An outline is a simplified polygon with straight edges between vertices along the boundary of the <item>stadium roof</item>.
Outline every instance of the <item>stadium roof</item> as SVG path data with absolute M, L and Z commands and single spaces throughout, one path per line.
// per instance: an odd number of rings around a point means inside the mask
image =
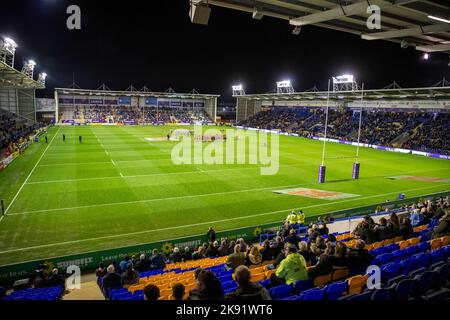
M 416 99 L 420 100 L 433 99 L 450 99 L 450 86 L 445 86 L 441 87 L 406 88 L 375 89 L 364 91 L 364 100 L 389 100 Z M 250 100 L 270 100 L 274 101 L 291 100 L 314 100 L 321 99 L 326 100 L 328 96 L 328 91 L 307 91 L 305 92 L 297 92 L 285 94 L 270 93 L 268 94 L 253 94 L 238 96 L 235 97 L 244 98 Z M 361 90 L 356 91 L 342 91 L 330 92 L 330 100 L 357 100 L 361 98 Z
M 177 93 L 171 89 L 166 92 L 154 92 L 146 90 L 127 90 L 123 91 L 105 90 L 76 89 L 72 88 L 54 88 L 60 94 L 72 95 L 99 96 L 115 96 L 146 97 L 166 98 L 183 99 L 206 99 L 217 98 L 221 95 L 207 94 L 202 94 L 198 93 L 195 89 L 188 93 Z
M 195 0 L 196 3 L 205 3 L 216 6 L 253 13 L 254 19 L 260 19 L 264 16 L 268 16 L 287 20 L 294 27 L 303 27 L 311 25 L 359 35 L 366 40 L 384 40 L 399 43 L 404 47 L 413 46 L 419 51 L 428 52 L 443 52 L 450 53 L 450 8 L 448 0 L 323 0 Z M 379 6 L 381 10 L 381 30 L 369 30 L 366 23 L 369 16 L 367 12 L 369 4 Z M 297 33 L 302 29 L 297 28 Z
M 11 67 L 7 64 L 0 60 L 0 88 L 3 89 L 46 89 L 44 84 L 33 79 L 29 77 L 25 74 Z

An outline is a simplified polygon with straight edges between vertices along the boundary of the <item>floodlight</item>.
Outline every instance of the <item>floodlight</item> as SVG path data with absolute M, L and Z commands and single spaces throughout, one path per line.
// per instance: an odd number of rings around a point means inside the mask
M 232 86 L 233 91 L 239 91 L 243 90 L 243 86 L 241 85 L 234 85 L 236 86 Z
M 354 81 L 354 76 L 350 74 L 345 74 L 340 76 L 334 77 L 333 78 L 333 82 L 336 84 L 353 83 Z
M 33 60 L 28 60 L 27 63 L 29 67 L 33 69 L 36 65 L 36 62 Z
M 440 17 L 429 15 L 428 18 L 431 19 L 442 22 L 447 23 L 449 23 L 450 25 L 450 21 L 449 19 L 445 19 Z
M 424 53 L 423 58 L 424 60 L 428 60 L 430 56 L 428 53 Z
M 263 10 L 261 8 L 255 7 L 253 10 L 253 16 L 252 14 L 253 19 L 257 20 L 261 20 L 263 18 L 264 14 Z
M 291 81 L 289 80 L 283 80 L 285 81 L 281 81 L 277 82 L 277 88 L 287 88 L 291 87 Z
M 292 32 L 293 35 L 299 35 L 301 32 L 301 26 L 296 26 Z
M 15 50 L 17 47 L 17 43 L 12 39 L 7 37 L 5 38 L 4 39 L 4 43 L 6 48 Z
M 45 80 L 47 76 L 47 74 L 45 73 L 40 73 L 39 75 L 39 79 Z
M 234 85 L 232 86 L 233 96 L 241 96 L 245 95 L 245 92 L 242 84 L 238 84 L 240 85 Z

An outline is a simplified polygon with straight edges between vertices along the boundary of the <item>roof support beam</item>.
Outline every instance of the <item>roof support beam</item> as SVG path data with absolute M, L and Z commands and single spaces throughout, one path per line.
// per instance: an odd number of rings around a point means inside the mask
M 362 39 L 369 40 L 378 40 L 396 38 L 412 36 L 418 36 L 420 35 L 434 33 L 450 31 L 450 24 L 433 24 L 435 25 L 430 25 L 422 27 L 416 27 L 390 31 L 371 33 L 361 35 Z
M 321 12 L 314 13 L 312 14 L 297 18 L 291 19 L 290 22 L 291 25 L 300 26 L 315 24 L 345 17 L 350 16 L 366 13 L 369 6 L 369 2 L 365 1 L 360 2 L 345 6 L 341 6 Z M 386 5 L 386 1 L 371 0 L 370 4 L 382 6 Z
M 450 43 L 446 43 L 448 44 L 441 44 L 425 46 L 416 46 L 416 49 L 420 51 L 427 52 L 441 52 L 450 51 Z

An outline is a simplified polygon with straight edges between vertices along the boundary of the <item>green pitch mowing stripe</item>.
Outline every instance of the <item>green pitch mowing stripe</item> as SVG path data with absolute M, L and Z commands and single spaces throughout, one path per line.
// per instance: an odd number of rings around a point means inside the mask
M 322 142 L 293 137 L 280 136 L 280 170 L 276 176 L 261 176 L 258 165 L 172 165 L 171 150 L 178 142 L 150 141 L 145 139 L 165 137 L 173 127 L 71 127 L 51 128 L 49 132 L 50 144 L 36 143 L 0 175 L 0 198 L 5 198 L 10 213 L 0 224 L 0 264 L 6 264 L 143 243 L 203 233 L 210 224 L 217 230 L 281 221 L 291 209 L 303 208 L 308 216 L 396 199 L 399 193 L 404 192 L 409 197 L 449 190 L 450 184 L 424 181 L 388 180 L 391 176 L 409 175 L 442 178 L 450 178 L 450 161 L 365 149 L 361 150 L 361 180 L 351 181 L 352 165 L 356 147 L 328 143 L 328 158 L 337 158 L 327 161 L 327 183 L 321 186 L 316 183 L 322 148 Z M 272 193 L 272 191 L 302 187 L 358 195 L 354 198 L 331 200 L 325 200 Z M 83 144 L 78 143 L 78 135 L 83 135 Z M 66 142 L 61 141 L 63 132 L 67 137 Z

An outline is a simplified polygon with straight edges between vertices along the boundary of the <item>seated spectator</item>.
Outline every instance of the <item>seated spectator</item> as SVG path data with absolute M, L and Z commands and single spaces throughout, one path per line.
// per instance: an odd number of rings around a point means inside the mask
M 108 296 L 109 292 L 109 290 L 114 289 L 118 289 L 123 287 L 121 275 L 117 274 L 114 265 L 113 266 L 112 264 L 108 266 L 107 271 L 107 275 L 103 277 L 102 285 L 102 289 L 105 295 Z
M 59 272 L 57 268 L 54 268 L 52 271 L 52 275 L 49 277 L 47 285 L 48 285 L 48 287 L 62 286 L 64 289 L 65 291 L 66 286 L 66 282 L 64 277 L 63 276 L 59 274 Z
M 236 241 L 236 244 L 240 245 L 241 249 L 242 254 L 247 252 L 247 245 L 244 240 L 245 239 L 241 238 Z
M 273 280 L 271 277 L 271 283 L 280 281 L 285 283 L 289 285 L 298 281 L 305 280 L 309 279 L 306 267 L 306 262 L 302 255 L 297 252 L 297 247 L 293 245 L 289 245 L 285 251 L 286 258 L 281 262 L 276 271 L 274 275 Z
M 193 260 L 192 259 L 192 254 L 190 252 L 190 248 L 188 247 L 186 247 L 183 255 L 183 260 L 184 262 L 189 261 Z
M 96 276 L 99 277 L 103 278 L 107 273 L 106 267 L 105 267 L 103 262 L 102 261 L 99 265 L 99 266 L 96 271 Z
M 388 221 L 389 222 L 394 226 L 397 228 L 401 227 L 400 226 L 400 222 L 398 217 L 396 213 L 394 212 L 390 214 L 390 217 Z
M 306 241 L 301 241 L 298 245 L 299 249 L 298 253 L 302 255 L 306 262 L 308 266 L 312 265 L 315 258 L 315 255 L 308 249 L 308 245 Z
M 379 221 L 378 225 L 374 229 L 377 235 L 377 237 L 378 241 L 382 241 L 387 239 L 391 239 L 393 234 L 392 229 L 392 225 L 390 224 L 388 225 L 387 219 L 383 218 L 382 217 Z
M 167 260 L 164 254 L 160 253 L 159 252 L 157 249 L 154 249 L 152 253 L 153 253 L 151 259 L 150 258 L 151 264 L 151 269 L 164 269 L 166 266 L 166 260 Z
M 147 271 L 150 267 L 150 263 L 147 259 L 145 255 L 146 254 L 141 254 L 139 259 L 140 260 L 136 262 L 135 269 L 139 272 L 143 272 Z
M 235 280 L 238 285 L 238 289 L 234 292 L 226 296 L 225 299 L 234 300 L 251 300 L 255 301 L 262 300 L 271 300 L 269 292 L 263 286 L 258 283 L 251 283 L 251 274 L 249 270 L 246 266 L 239 266 L 235 271 Z
M 236 242 L 235 241 L 231 241 L 229 244 L 228 249 L 228 254 L 226 255 L 229 255 L 233 253 L 234 253 L 234 247 L 236 246 Z
M 228 256 L 226 263 L 227 267 L 232 270 L 235 270 L 238 266 L 246 264 L 245 263 L 245 254 L 241 252 L 241 246 L 238 244 L 237 243 L 234 249 L 234 253 Z
M 335 253 L 333 254 L 332 265 L 334 269 L 339 268 L 346 268 L 349 266 L 349 262 L 347 254 L 347 246 L 342 242 L 337 242 L 336 245 L 335 249 Z
M 285 223 L 282 230 L 282 237 L 285 238 L 289 236 L 290 234 L 291 229 L 292 231 L 291 224 L 290 226 L 289 222 L 285 222 Z
M 157 301 L 160 297 L 160 290 L 156 285 L 150 284 L 144 288 L 144 294 L 145 300 L 153 301 Z
M 44 288 L 48 286 L 48 278 L 45 274 L 43 270 L 39 270 L 37 276 L 34 280 L 33 284 L 34 288 Z
M 206 248 L 205 256 L 209 258 L 216 258 L 218 255 L 218 243 L 219 242 L 215 241 L 211 243 L 210 243 L 207 249 Z
M 365 247 L 366 243 L 360 239 L 355 242 L 354 249 L 351 249 L 348 255 L 349 263 L 349 267 L 353 275 L 354 274 L 360 274 L 364 273 L 369 265 L 373 259 L 373 256 L 368 251 Z
M 331 243 L 328 243 L 327 247 L 324 252 L 318 257 L 318 261 L 316 265 L 311 267 L 309 270 L 309 275 L 312 279 L 313 278 L 331 273 L 333 270 L 333 255 L 331 255 L 331 249 L 332 251 Z
M 318 230 L 319 234 L 323 236 L 329 234 L 329 229 L 325 223 L 323 223 L 319 228 Z
M 169 261 L 173 262 L 174 263 L 178 263 L 182 262 L 183 258 L 178 247 L 176 247 L 173 249 L 173 253 L 169 256 Z
M 354 235 L 362 240 L 367 244 L 371 244 L 378 241 L 377 233 L 374 229 L 375 224 L 374 223 L 370 216 L 366 216 L 363 221 L 360 222 L 357 226 L 353 232 Z
M 172 296 L 173 300 L 179 300 L 177 301 L 183 300 L 185 293 L 185 286 L 181 283 L 177 283 L 173 286 L 172 287 Z
M 285 238 L 285 242 L 291 243 L 292 244 L 296 246 L 298 245 L 298 244 L 301 240 L 298 236 L 296 230 L 292 229 L 291 229 L 288 237 Z
M 125 272 L 129 263 L 131 263 L 130 258 L 128 255 L 124 258 L 124 260 L 119 263 L 119 268 L 121 272 Z
M 123 272 L 121 276 L 123 285 L 128 286 L 129 286 L 140 283 L 139 282 L 139 273 L 135 270 L 134 269 L 132 264 L 130 262 L 127 267 L 125 271 Z
M 220 282 L 212 271 L 206 270 L 201 270 L 198 275 L 197 282 L 197 286 L 196 290 L 191 291 L 189 296 L 189 300 L 219 300 L 223 299 L 224 295 L 222 286 Z
M 221 257 L 227 256 L 229 253 L 229 251 L 227 241 L 226 239 L 222 239 L 221 244 L 218 249 L 218 256 Z
M 252 246 L 248 251 L 246 256 L 245 265 L 248 266 L 257 266 L 261 265 L 262 261 L 262 256 L 260 252 L 259 251 L 258 247 L 254 246 Z
M 192 254 L 192 258 L 193 260 L 197 260 L 204 259 L 205 257 L 204 253 L 205 249 L 204 246 L 199 246 L 198 250 Z
M 450 235 L 450 210 L 448 209 L 446 213 L 439 221 L 439 222 L 432 232 L 432 239 L 434 239 Z
M 415 208 L 415 205 L 410 215 L 411 224 L 414 228 L 415 227 L 422 225 L 425 219 L 425 217 L 421 214 L 419 209 Z
M 270 245 L 270 241 L 269 240 L 265 240 L 263 243 L 263 247 L 260 252 L 262 257 L 262 261 L 272 261 L 274 258 L 274 251 Z
M 412 237 L 414 233 L 413 227 L 409 218 L 408 217 L 404 217 L 406 218 L 403 218 L 401 223 L 399 227 L 399 236 L 402 236 L 404 241 L 405 240 L 408 239 Z
M 284 243 L 281 237 L 279 236 L 278 235 L 275 239 L 275 241 L 272 246 L 273 253 L 273 257 L 276 257 L 281 253 L 285 254 L 284 253 Z

